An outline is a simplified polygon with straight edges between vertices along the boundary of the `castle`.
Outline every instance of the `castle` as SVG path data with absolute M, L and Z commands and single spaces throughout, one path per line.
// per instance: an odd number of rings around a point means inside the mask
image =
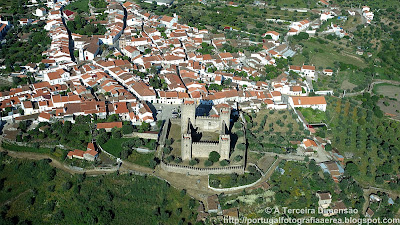
M 216 151 L 221 155 L 220 160 L 229 159 L 230 149 L 230 143 L 231 141 L 229 131 L 231 110 L 229 106 L 218 107 L 218 115 L 212 116 L 196 116 L 196 103 L 192 100 L 185 100 L 181 108 L 181 155 L 183 160 L 190 160 L 193 158 L 208 158 L 211 151 Z M 202 132 L 214 132 L 219 133 L 218 141 L 199 140 L 199 141 L 194 140 L 196 135 L 201 135 Z

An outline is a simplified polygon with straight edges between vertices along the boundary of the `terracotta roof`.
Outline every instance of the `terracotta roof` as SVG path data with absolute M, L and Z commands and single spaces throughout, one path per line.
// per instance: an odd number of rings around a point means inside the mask
M 290 87 L 291 91 L 296 92 L 301 92 L 302 91 L 302 87 L 300 86 L 292 86 Z
M 305 65 L 304 66 L 303 64 L 302 69 L 310 70 L 314 70 L 315 72 L 315 66 Z
M 289 68 L 290 70 L 294 70 L 299 71 L 301 70 L 301 67 L 299 66 L 290 65 Z
M 84 153 L 84 151 L 76 149 L 73 151 L 68 152 L 67 156 L 71 156 L 70 157 L 74 156 L 83 157 Z
M 294 105 L 314 105 L 325 104 L 326 106 L 326 101 L 324 96 L 313 96 L 311 97 L 291 97 L 293 101 Z
M 118 128 L 122 128 L 122 122 L 106 122 L 102 123 L 97 123 L 97 129 L 104 129 L 117 127 Z
M 270 31 L 266 32 L 266 34 L 270 34 L 278 36 L 280 34 L 278 32 L 274 31 Z
M 44 119 L 50 120 L 51 116 L 49 113 L 48 113 L 43 112 L 39 114 L 40 119 L 41 118 L 46 118 Z

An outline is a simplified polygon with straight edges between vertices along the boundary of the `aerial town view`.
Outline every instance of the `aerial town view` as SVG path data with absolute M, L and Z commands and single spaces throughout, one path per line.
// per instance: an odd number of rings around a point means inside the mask
M 0 224 L 132 224 L 136 225 L 297 224 L 400 224 L 400 0 L 80 0 L 0 0 Z

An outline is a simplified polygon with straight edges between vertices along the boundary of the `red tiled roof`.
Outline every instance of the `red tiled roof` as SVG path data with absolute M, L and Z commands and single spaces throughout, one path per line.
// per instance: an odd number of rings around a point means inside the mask
M 114 127 L 118 128 L 122 128 L 122 122 L 105 122 L 103 123 L 97 123 L 97 129 L 101 129 L 114 128 Z

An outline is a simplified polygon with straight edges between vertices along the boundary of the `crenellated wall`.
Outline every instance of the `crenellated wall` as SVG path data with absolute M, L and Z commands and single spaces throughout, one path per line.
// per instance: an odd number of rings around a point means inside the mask
M 162 161 L 161 161 L 160 165 L 163 170 L 170 172 L 185 174 L 194 175 L 199 175 L 220 174 L 229 174 L 233 173 L 242 174 L 244 173 L 244 166 L 232 166 L 213 168 L 201 168 L 189 166 L 179 165 L 173 164 L 169 164 Z

